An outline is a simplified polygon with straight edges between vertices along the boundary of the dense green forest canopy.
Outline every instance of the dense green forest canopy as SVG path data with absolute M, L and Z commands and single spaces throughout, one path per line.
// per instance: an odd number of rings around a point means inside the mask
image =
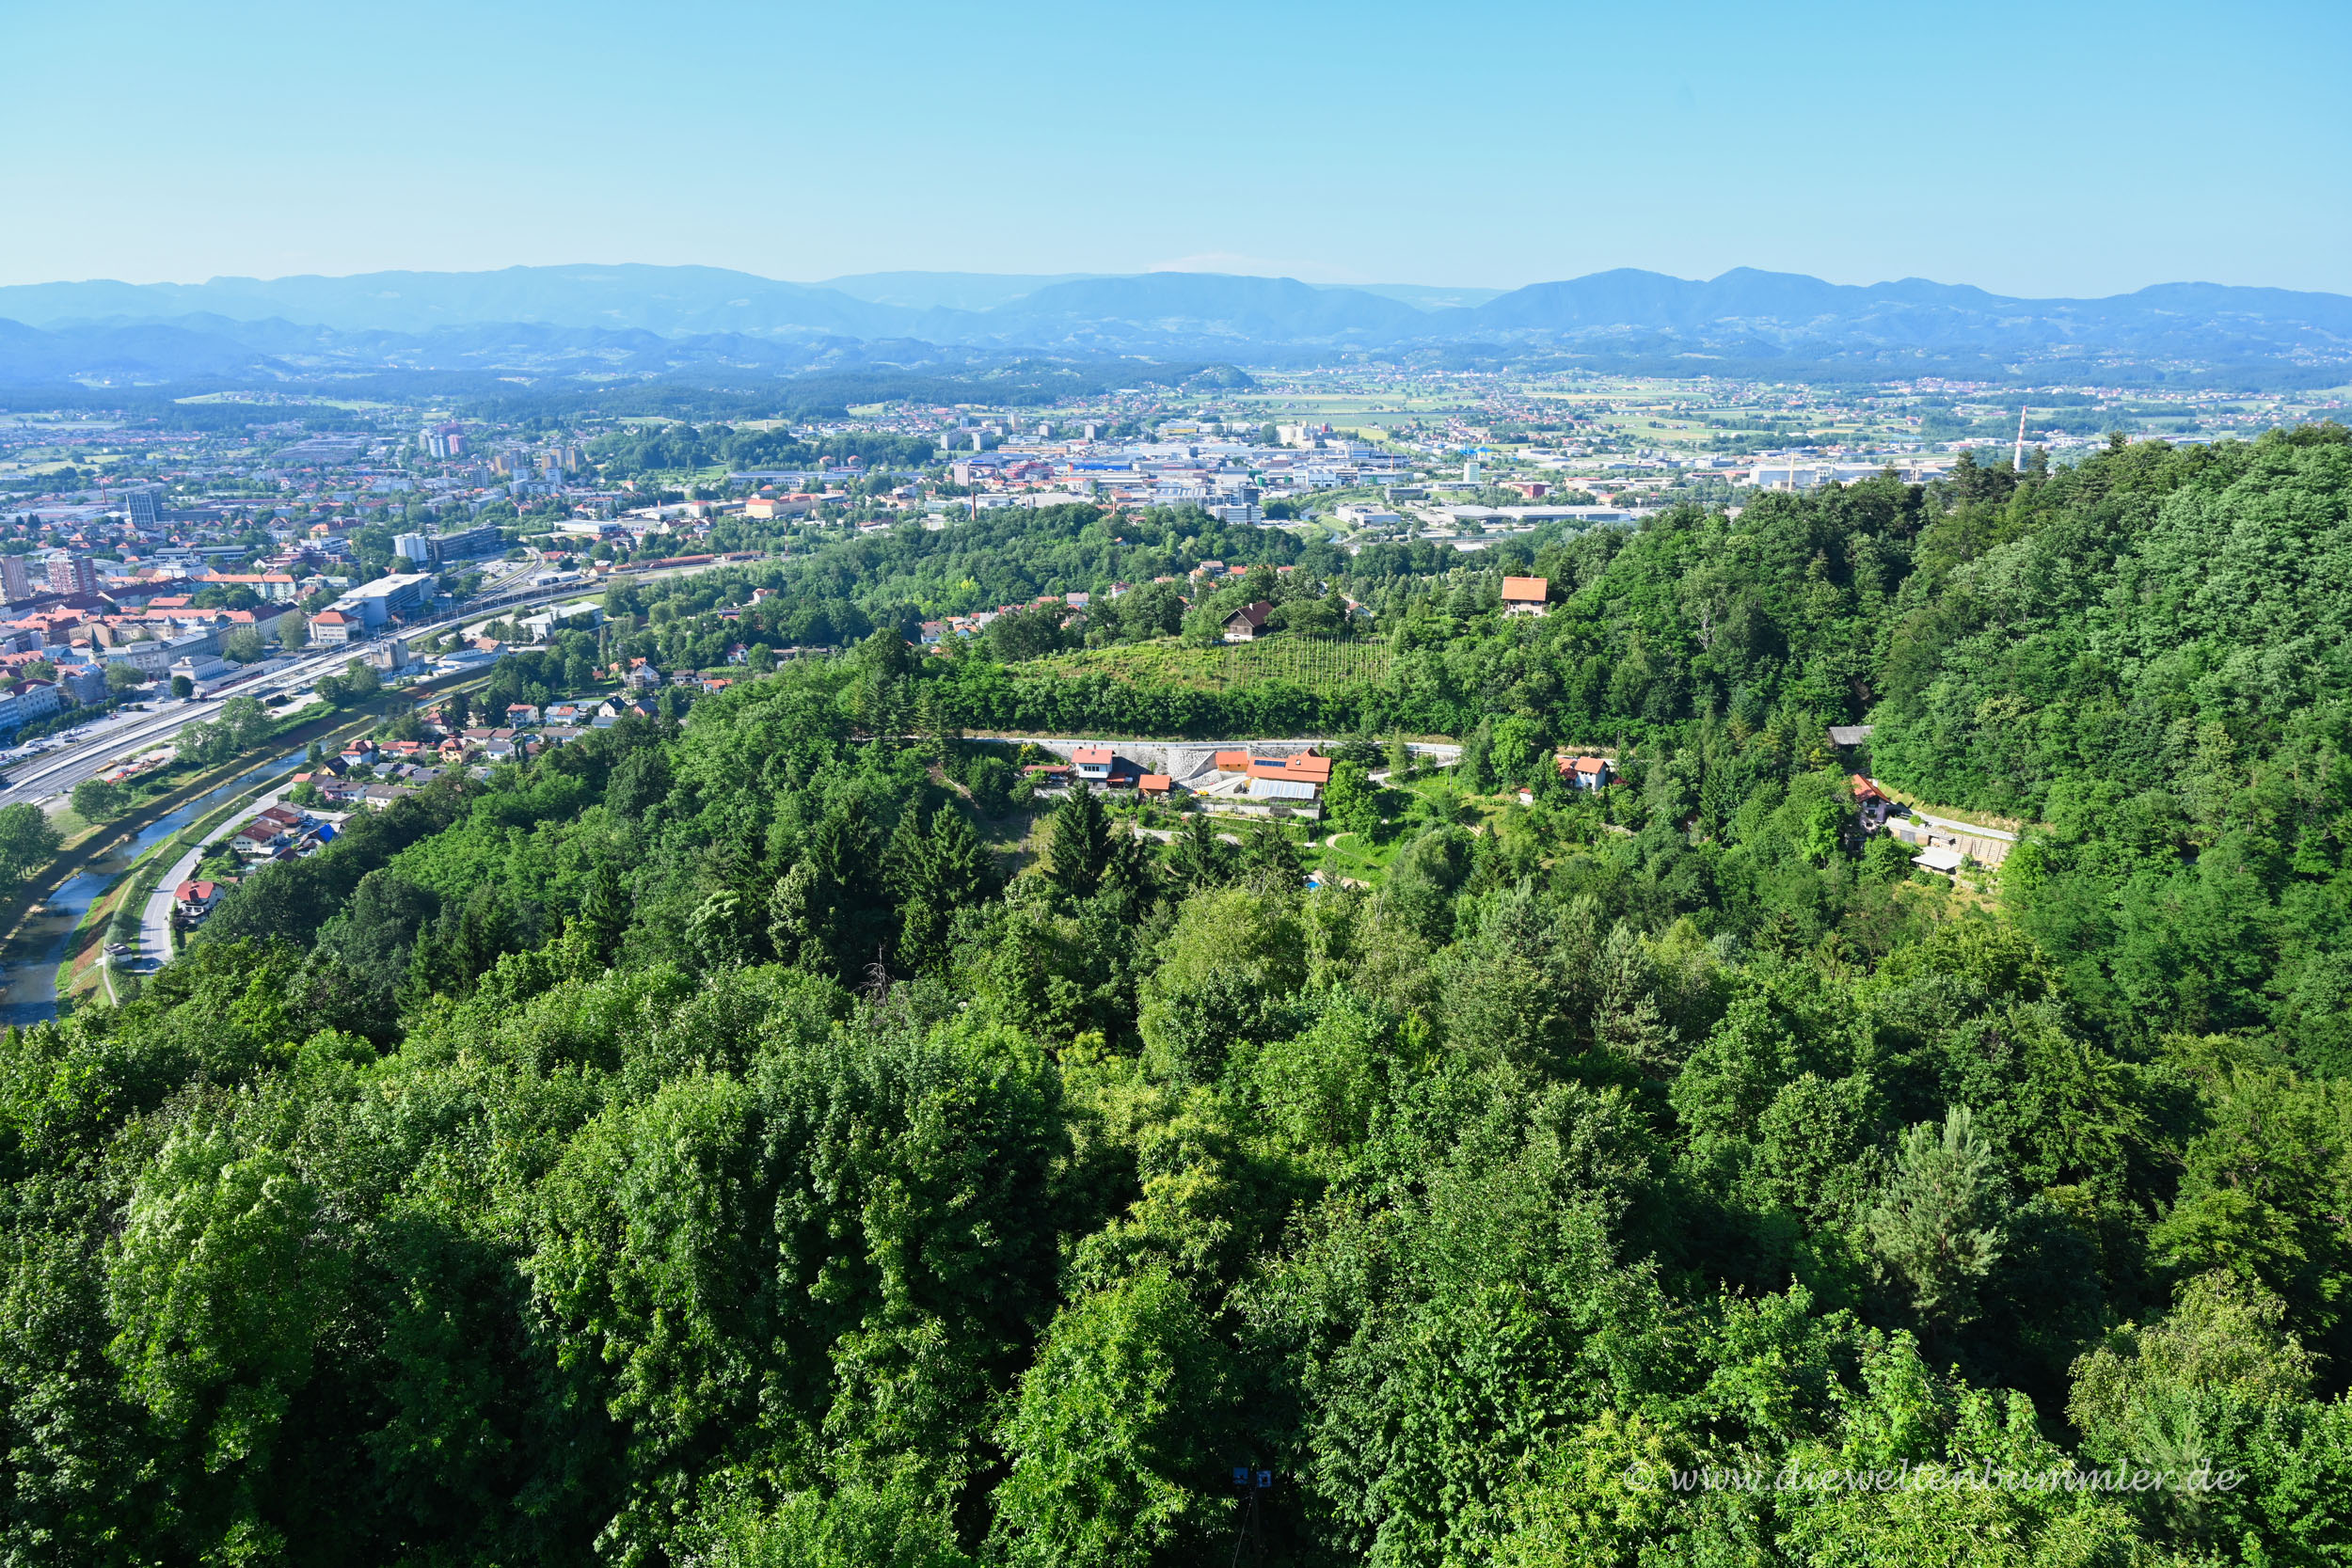
M 716 465 L 736 468 L 816 467 L 821 458 L 844 464 L 852 456 L 862 463 L 886 468 L 919 468 L 940 456 L 937 443 L 928 438 L 872 433 L 845 433 L 811 440 L 780 429 L 737 429 L 721 423 L 699 427 L 683 422 L 639 425 L 592 442 L 589 454 L 609 479 L 663 470 L 693 471 Z
M 1019 358 L 917 371 L 888 365 L 851 370 L 820 371 L 784 378 L 751 371 L 730 377 L 691 370 L 647 381 L 561 388 L 546 385 L 520 392 L 501 378 L 483 372 L 407 372 L 404 375 L 357 378 L 358 384 L 393 399 L 439 394 L 462 399 L 469 411 L 491 422 L 539 423 L 553 427 L 577 419 L 655 417 L 681 420 L 843 419 L 850 407 L 898 403 L 918 405 L 964 405 L 986 409 L 1054 407 L 1134 388 L 1248 388 L 1252 378 L 1232 365 L 1186 361 Z M 118 406 L 74 388 L 43 394 L 62 406 Z
M 1232 1560 L 1246 1525 L 1268 1563 L 2339 1563 L 2351 1552 L 2352 1005 L 2344 616 L 2352 611 L 2352 443 L 2326 426 L 2204 450 L 2128 445 L 2050 473 L 1972 467 L 1926 491 L 1887 480 L 1537 543 L 1551 612 L 1503 617 L 1489 566 L 1212 540 L 1303 614 L 1340 588 L 1372 611 L 1317 635 L 1386 639 L 1390 673 L 1356 687 L 1188 691 L 1041 673 L 1072 639 L 1167 640 L 1168 610 L 922 655 L 891 619 L 961 594 L 1183 568 L 1196 522 L 1061 513 L 849 542 L 763 566 L 778 597 L 742 607 L 743 577 L 628 606 L 607 636 L 657 648 L 807 602 L 850 606 L 882 630 L 702 700 L 357 819 L 329 852 L 254 875 L 141 995 L 0 1041 L 0 1537 L 11 1562 L 1175 1564 Z M 1300 885 L 1316 850 L 1289 831 L 1171 817 L 1165 843 L 1084 791 L 1037 810 L 980 726 L 1087 721 L 1115 732 L 1336 734 L 1339 809 L 1396 853 L 1377 889 Z M 2014 816 L 2025 838 L 1988 895 L 1913 870 L 1907 847 L 1860 831 L 1853 766 L 1938 806 Z M 1772 1478 L 1937 1466 L 2045 1478 L 2120 1465 L 2226 1476 L 2227 1489 L 2113 1492 L 2069 1485 L 1775 1487 Z M 1624 782 L 1595 796 L 1563 786 L 1557 746 L 1613 749 Z M 580 628 L 499 678 L 558 683 L 596 635 Z M 1421 776 L 1392 743 L 1404 732 L 1463 737 L 1459 768 Z M 1836 752 L 1827 723 L 1872 722 L 1867 757 Z

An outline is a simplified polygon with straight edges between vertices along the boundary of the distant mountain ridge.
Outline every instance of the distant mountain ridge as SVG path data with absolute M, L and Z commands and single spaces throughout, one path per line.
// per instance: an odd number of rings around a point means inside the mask
M 803 285 L 723 268 L 631 264 L 511 268 L 481 273 L 386 272 L 343 277 L 217 278 L 199 284 L 54 283 L 0 288 L 0 383 L 69 378 L 333 374 L 397 369 L 644 376 L 706 366 L 768 375 L 883 357 L 901 363 L 973 356 L 1180 356 L 1277 360 L 1464 347 L 1682 364 L 1830 363 L 1911 373 L 1946 365 L 1983 371 L 2059 361 L 2253 365 L 2303 372 L 2352 361 L 2352 296 L 2197 283 L 2169 283 L 2104 299 L 2021 299 L 1915 277 L 1862 286 L 1741 267 L 1704 281 L 1626 268 L 1508 291 L 1311 285 L 1293 279 L 1168 271 L 1128 276 L 888 273 Z
M 1050 285 L 1108 276 L 1097 274 L 1020 275 L 902 271 L 848 275 L 814 283 L 810 287 L 836 292 L 866 303 L 914 309 L 987 310 Z
M 341 330 L 425 331 L 443 325 L 516 322 L 616 329 L 636 327 L 670 335 L 695 331 L 797 329 L 886 337 L 907 313 L 835 292 L 714 267 L 632 264 L 510 268 L 480 273 L 387 272 L 333 277 L 308 275 L 267 280 L 226 277 L 199 284 L 54 283 L 0 288 L 0 316 L 44 327 L 122 318 L 159 319 L 200 311 L 241 320 L 276 318 Z

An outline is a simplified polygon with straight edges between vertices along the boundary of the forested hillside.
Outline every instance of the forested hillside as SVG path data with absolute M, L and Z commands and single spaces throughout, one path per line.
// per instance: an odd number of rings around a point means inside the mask
M 952 1564 L 1371 1564 L 2342 1562 L 2352 1557 L 2352 1025 L 2345 621 L 2352 609 L 2352 441 L 2330 425 L 2203 451 L 2122 445 L 2074 469 L 1966 468 L 1930 491 L 1887 481 L 1556 539 L 1467 568 L 1420 546 L 1351 558 L 1264 533 L 1256 558 L 1184 515 L 990 518 L 991 549 L 910 528 L 756 569 L 781 594 L 725 624 L 690 591 L 624 610 L 615 652 L 784 642 L 812 601 L 894 629 L 902 614 L 1184 572 L 1212 548 L 1264 567 L 1186 606 L 1141 591 L 1075 627 L 1042 615 L 928 657 L 890 629 L 705 698 L 678 721 L 636 721 L 359 820 L 328 853 L 254 876 L 141 996 L 0 1040 L 0 1540 L 10 1563 Z M 1274 828 L 1143 840 L 1084 792 L 1040 813 L 1023 859 L 996 852 L 1026 817 L 1011 762 L 965 733 L 1015 723 L 1139 734 L 1329 733 L 1395 857 L 1376 890 L 1301 887 L 1311 848 Z M 1280 602 L 1287 636 L 1388 641 L 1383 680 L 1181 690 L 1066 670 L 1077 647 L 1179 637 L 1245 594 Z M 2023 821 L 2025 842 L 1983 893 L 1913 870 L 1906 847 L 1860 832 L 1852 762 L 1927 802 Z M 1451 782 L 1368 779 L 1404 733 L 1466 742 Z M 1492 565 L 1528 561 L 1554 585 L 1547 617 L 1502 617 Z M 1596 800 L 1560 783 L 1555 746 L 1613 749 L 1624 781 Z M 2113 1465 L 2220 1478 L 2208 1489 L 2098 1490 L 2079 1477 Z M 1867 758 L 1837 755 L 1825 726 L 1869 721 Z M 1976 1484 L 1859 1483 L 1944 1465 Z

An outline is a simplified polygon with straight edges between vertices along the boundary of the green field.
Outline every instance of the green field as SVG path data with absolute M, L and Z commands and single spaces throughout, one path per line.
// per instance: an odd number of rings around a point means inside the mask
M 1098 674 L 1124 684 L 1149 684 L 1215 691 L 1272 680 L 1283 681 L 1325 696 L 1385 680 L 1394 656 L 1391 641 L 1350 641 L 1277 634 L 1256 642 L 1202 648 L 1184 644 L 1172 639 L 1063 654 L 1038 662 L 1044 668 L 1062 675 Z

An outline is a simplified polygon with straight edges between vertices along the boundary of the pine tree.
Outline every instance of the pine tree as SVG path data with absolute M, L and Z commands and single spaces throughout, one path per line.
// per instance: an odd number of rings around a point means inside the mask
M 597 955 L 609 963 L 616 957 L 634 913 L 629 893 L 617 869 L 609 863 L 597 865 L 582 899 L 577 924 L 587 932 Z
M 947 939 L 956 911 L 994 897 L 1001 882 L 980 839 L 960 813 L 945 807 L 933 815 L 928 833 L 914 832 L 912 811 L 902 820 L 889 857 L 894 869 L 893 895 L 899 911 L 899 960 L 920 972 L 943 966 L 948 956 Z
M 943 695 L 940 682 L 923 682 L 917 687 L 914 706 L 914 730 L 923 742 L 926 756 L 934 764 L 943 763 L 952 743 L 961 738 L 961 730 L 953 719 L 948 702 Z
M 977 834 L 961 814 L 950 809 L 934 814 L 930 836 L 930 871 L 933 888 L 958 907 L 980 902 L 996 895 L 1001 889 L 1001 877 Z
M 2001 1176 L 1989 1143 L 1975 1130 L 1972 1112 L 1964 1105 L 1950 1106 L 1940 1132 L 1933 1122 L 1915 1123 L 1904 1133 L 1897 1152 L 1895 1168 L 1867 1222 L 1869 1243 L 1883 1273 L 1908 1292 L 1914 1309 L 1930 1321 L 1961 1322 L 1974 1313 L 1974 1283 L 1990 1271 L 2001 1254 Z
M 1671 1083 L 1683 1056 L 1678 1037 L 1658 1010 L 1646 960 L 1630 930 L 1622 924 L 1613 928 L 1600 952 L 1597 972 L 1599 997 L 1593 1020 L 1594 1043 L 1604 1057 L 1630 1067 L 1648 1078 Z
M 883 855 L 882 882 L 892 903 L 903 906 L 912 898 L 928 891 L 931 879 L 931 846 L 929 836 L 924 832 L 917 810 L 911 806 L 902 812 Z
M 1457 773 L 1463 788 L 1472 793 L 1484 794 L 1494 787 L 1495 780 L 1491 763 L 1492 721 L 1483 717 L 1472 734 L 1463 746 Z
M 1099 888 L 1110 860 L 1111 847 L 1108 821 L 1099 798 L 1084 784 L 1074 785 L 1057 806 L 1052 818 L 1046 877 L 1072 898 L 1089 898 Z
M 1272 823 L 1259 823 L 1244 840 L 1241 857 L 1241 876 L 1250 886 L 1263 892 L 1296 891 L 1304 880 L 1304 869 L 1298 845 L 1285 830 Z
M 1180 891 L 1187 894 L 1220 885 L 1231 879 L 1232 847 L 1223 842 L 1211 821 L 1203 815 L 1196 813 L 1186 815 L 1172 836 L 1168 867 Z
M 882 957 L 898 922 L 885 882 L 884 847 L 863 814 L 846 805 L 829 814 L 811 836 L 806 852 L 771 888 L 769 903 L 770 937 L 780 958 L 836 979 L 862 974 L 867 966 Z
M 1110 845 L 1103 880 L 1104 889 L 1116 891 L 1123 909 L 1136 915 L 1159 898 L 1159 885 L 1155 875 L 1156 862 L 1145 846 L 1145 842 L 1128 831 L 1116 833 Z

